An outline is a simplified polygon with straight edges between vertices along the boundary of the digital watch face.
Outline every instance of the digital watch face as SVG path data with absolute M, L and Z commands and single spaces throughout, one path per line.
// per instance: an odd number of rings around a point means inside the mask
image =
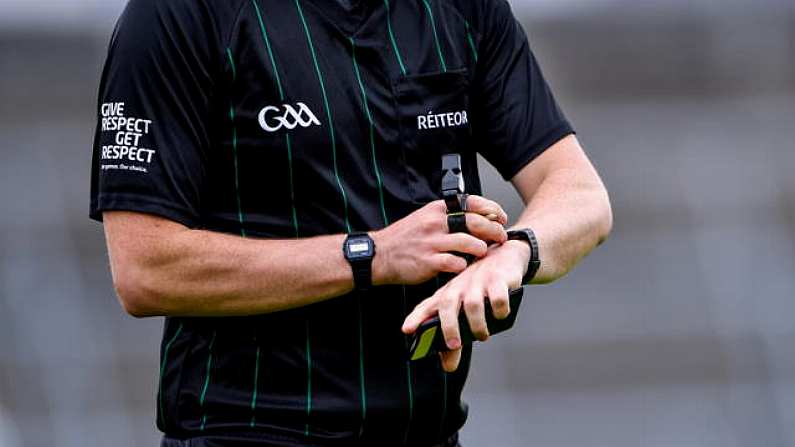
M 359 259 L 372 257 L 374 253 L 372 241 L 364 236 L 359 238 L 355 238 L 349 239 L 346 245 L 346 254 L 349 259 Z

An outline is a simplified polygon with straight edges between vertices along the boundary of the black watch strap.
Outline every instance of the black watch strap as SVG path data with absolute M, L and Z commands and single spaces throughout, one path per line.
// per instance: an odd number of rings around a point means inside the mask
M 372 260 L 359 260 L 350 262 L 352 269 L 355 289 L 361 291 L 365 291 L 370 289 L 372 285 Z
M 372 263 L 375 252 L 374 242 L 366 232 L 351 232 L 346 238 L 344 243 L 343 252 L 352 269 L 355 290 L 360 291 L 368 291 L 372 286 Z M 350 257 L 346 248 L 351 240 L 366 238 L 369 242 L 372 248 L 372 254 L 367 257 Z
M 535 277 L 541 265 L 539 253 L 539 247 L 537 239 L 533 231 L 529 228 L 522 228 L 524 229 L 511 230 L 507 232 L 508 240 L 522 240 L 527 242 L 530 247 L 530 258 L 526 272 L 522 280 L 523 285 L 529 284 Z

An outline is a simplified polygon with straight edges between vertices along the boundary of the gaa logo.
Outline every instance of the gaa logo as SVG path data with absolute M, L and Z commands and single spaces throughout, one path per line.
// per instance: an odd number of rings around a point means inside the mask
M 319 121 L 306 104 L 299 102 L 296 104 L 298 109 L 288 104 L 283 104 L 281 108 L 274 106 L 266 106 L 259 112 L 258 119 L 260 125 L 266 132 L 274 132 L 284 128 L 291 130 L 298 126 L 307 127 L 314 125 L 321 126 Z

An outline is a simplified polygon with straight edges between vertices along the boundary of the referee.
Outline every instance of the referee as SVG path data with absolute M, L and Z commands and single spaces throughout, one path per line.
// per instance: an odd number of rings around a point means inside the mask
M 608 235 L 612 219 L 607 193 L 554 99 L 522 32 L 505 0 L 130 0 L 114 31 L 102 77 L 92 167 L 90 217 L 104 222 L 114 284 L 125 310 L 135 317 L 165 316 L 157 401 L 157 426 L 164 434 L 162 446 L 455 446 L 468 409 L 460 399 L 471 357 L 471 346 L 461 346 L 456 316 L 462 307 L 477 338 L 486 340 L 485 296 L 499 319 L 509 315 L 508 291 L 524 282 L 545 283 L 558 279 Z M 466 218 L 468 233 L 450 233 L 440 192 L 442 156 L 460 153 L 469 197 Z M 506 216 L 500 205 L 481 196 L 476 159 L 478 152 L 513 183 L 527 207 L 508 233 Z M 438 314 L 449 352 L 414 362 L 407 361 L 407 338 L 422 321 Z M 453 252 L 476 257 L 471 266 Z M 439 274 L 459 273 L 446 283 Z

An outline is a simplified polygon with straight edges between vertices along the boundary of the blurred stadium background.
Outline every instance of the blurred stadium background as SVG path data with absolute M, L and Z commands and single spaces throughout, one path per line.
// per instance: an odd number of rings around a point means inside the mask
M 511 0 L 552 85 L 611 191 L 616 224 L 611 240 L 555 286 L 535 287 L 512 334 L 478 347 L 466 395 L 472 411 L 463 439 L 465 446 L 721 446 L 794 446 L 795 440 L 795 149 L 790 135 L 795 128 L 795 4 L 790 0 Z M 87 220 L 88 182 L 97 85 L 108 37 L 124 0 L 4 0 L 0 6 L 0 289 L 0 447 L 47 446 L 159 445 L 153 417 L 161 320 L 135 320 L 124 315 L 112 292 L 101 227 Z M 520 208 L 516 194 L 484 165 L 487 193 L 505 203 L 514 216 Z

